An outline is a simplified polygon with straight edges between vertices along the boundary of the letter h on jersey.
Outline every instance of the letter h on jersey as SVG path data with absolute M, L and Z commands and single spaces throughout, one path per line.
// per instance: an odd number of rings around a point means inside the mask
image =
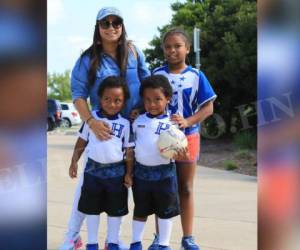
M 124 126 L 125 125 L 114 123 L 112 125 L 112 130 L 114 135 L 119 138 L 121 137 Z

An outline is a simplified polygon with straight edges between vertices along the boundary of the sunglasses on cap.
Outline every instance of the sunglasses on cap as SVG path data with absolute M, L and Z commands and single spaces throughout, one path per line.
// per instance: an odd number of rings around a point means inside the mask
M 117 19 L 111 22 L 105 19 L 100 21 L 99 20 L 99 24 L 102 29 L 109 29 L 111 25 L 114 29 L 118 29 L 122 26 L 123 22 L 121 19 Z

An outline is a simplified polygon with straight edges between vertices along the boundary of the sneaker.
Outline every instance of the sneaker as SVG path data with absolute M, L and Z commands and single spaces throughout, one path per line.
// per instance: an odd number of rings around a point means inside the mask
M 191 236 L 186 236 L 188 237 L 183 237 L 181 243 L 181 250 L 200 250 L 199 246 L 194 242 L 194 238 Z
M 158 249 L 161 250 L 171 250 L 170 246 L 168 246 L 158 245 Z
M 108 250 L 120 250 L 119 245 L 114 243 L 108 243 Z
M 131 243 L 129 250 L 142 250 L 142 245 L 140 241 L 139 242 Z
M 99 247 L 97 243 L 95 244 L 87 244 L 86 246 L 86 250 L 99 250 Z
M 159 246 L 159 235 L 158 234 L 154 234 L 154 239 L 152 243 L 148 248 L 148 250 L 157 250 Z
M 121 240 L 119 240 L 118 245 L 119 245 L 119 249 L 122 250 L 129 250 L 129 245 L 124 242 Z M 108 250 L 108 243 L 106 239 L 105 243 L 104 248 L 103 250 Z
M 67 233 L 63 243 L 59 248 L 59 250 L 76 250 L 80 248 L 83 244 L 82 243 L 81 237 L 80 237 L 79 233 L 75 232 L 77 233 Z

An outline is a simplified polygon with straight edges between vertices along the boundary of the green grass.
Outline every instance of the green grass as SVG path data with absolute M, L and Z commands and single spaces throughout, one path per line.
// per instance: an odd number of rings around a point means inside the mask
M 235 154 L 236 157 L 240 159 L 249 159 L 247 158 L 251 157 L 250 153 L 248 149 L 239 149 Z
M 255 134 L 247 131 L 246 131 L 238 133 L 234 137 L 234 142 L 235 146 L 239 148 L 240 149 L 256 149 L 256 147 L 257 139 Z
M 223 162 L 225 163 L 223 163 L 226 170 L 234 170 L 238 168 L 236 164 L 237 163 L 232 162 L 234 161 L 227 160 L 225 161 Z

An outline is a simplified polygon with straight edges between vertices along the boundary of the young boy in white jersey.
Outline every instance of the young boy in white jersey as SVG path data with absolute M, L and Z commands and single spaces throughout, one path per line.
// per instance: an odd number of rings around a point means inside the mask
M 89 130 L 83 130 L 85 123 L 83 123 L 80 128 L 78 132 L 78 137 L 74 147 L 73 153 L 71 159 L 70 165 L 68 170 L 70 178 L 77 178 L 78 170 L 78 163 L 87 145 L 89 136 Z M 78 211 L 78 204 L 81 193 L 81 188 L 83 181 L 83 175 L 80 175 L 79 180 L 80 185 L 75 192 L 74 203 L 72 207 L 72 213 L 76 215 L 71 216 L 68 227 L 72 229 L 74 228 L 80 228 L 83 220 L 86 216 L 86 215 Z M 60 247 L 59 250 L 76 250 L 80 248 L 83 244 L 79 233 L 74 230 L 70 232 L 75 236 L 71 237 L 76 239 L 71 243 L 70 240 Z M 126 244 L 119 238 L 119 242 L 118 243 L 121 250 L 126 250 L 130 247 Z M 104 250 L 107 250 L 108 247 L 107 238 L 104 245 Z M 79 216 L 82 216 L 83 218 L 81 221 L 73 219 Z M 84 167 L 86 159 L 84 159 Z M 96 218 L 97 221 L 100 218 Z M 108 220 L 110 219 L 108 216 Z
M 112 76 L 105 79 L 100 86 L 98 92 L 101 109 L 97 111 L 93 111 L 91 118 L 103 121 L 112 129 L 112 138 L 104 141 L 100 141 L 89 127 L 86 121 L 79 136 L 87 143 L 86 150 L 87 160 L 84 173 L 84 177 L 81 194 L 78 206 L 78 210 L 83 213 L 88 214 L 87 218 L 88 240 L 86 247 L 87 250 L 99 250 L 98 241 L 99 213 L 106 212 L 108 216 L 107 236 L 108 242 L 108 250 L 119 250 L 118 241 L 121 222 L 122 217 L 128 213 L 127 195 L 128 195 L 127 187 L 131 186 L 131 179 L 124 180 L 125 171 L 131 172 L 133 162 L 132 155 L 130 155 L 130 149 L 133 145 L 129 142 L 130 130 L 130 123 L 119 114 L 129 96 L 128 88 L 123 79 L 119 77 Z M 126 152 L 126 160 L 124 163 L 124 148 Z
M 145 109 L 146 113 L 139 116 L 134 122 L 132 126 L 135 139 L 135 158 L 136 162 L 133 174 L 133 186 L 132 186 L 134 202 L 135 203 L 132 230 L 132 243 L 129 250 L 142 250 L 142 240 L 145 224 L 148 216 L 154 214 L 158 216 L 158 225 L 160 234 L 159 243 L 159 249 L 170 249 L 169 244 L 172 227 L 172 218 L 179 214 L 179 205 L 176 175 L 176 170 L 174 162 L 164 158 L 160 154 L 157 145 L 158 138 L 161 132 L 167 129 L 172 125 L 169 117 L 166 111 L 166 107 L 172 95 L 172 89 L 167 78 L 160 75 L 156 75 L 145 78 L 140 88 L 140 95 L 143 99 Z M 127 172 L 126 176 L 130 177 L 131 173 Z

